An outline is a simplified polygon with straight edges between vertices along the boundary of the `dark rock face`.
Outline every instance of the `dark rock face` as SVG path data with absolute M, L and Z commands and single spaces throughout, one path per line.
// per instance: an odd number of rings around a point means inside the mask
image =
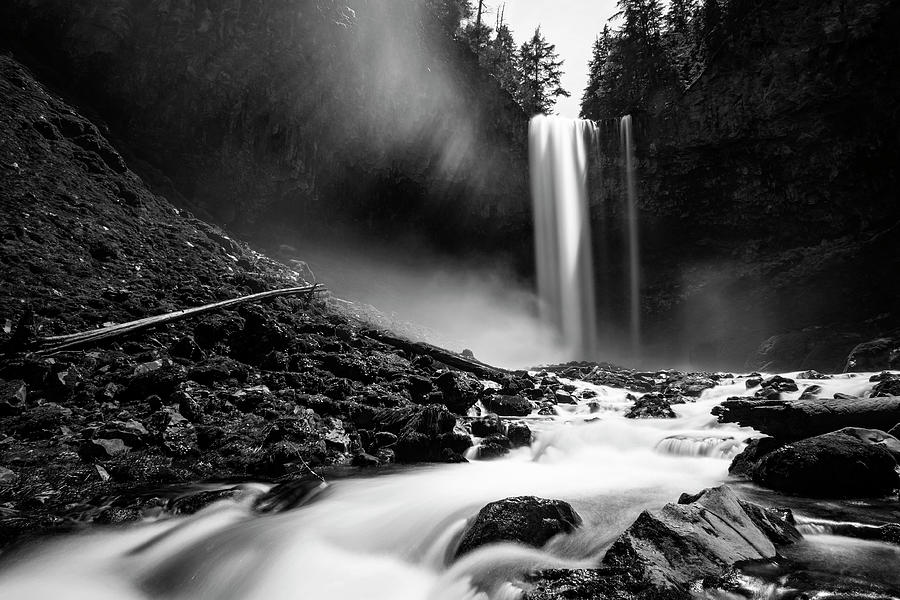
M 530 496 L 509 498 L 488 504 L 481 509 L 470 526 L 466 529 L 456 553 L 457 558 L 483 545 L 499 542 L 514 542 L 536 547 L 541 547 L 554 536 L 571 532 L 581 523 L 581 519 L 568 503 L 558 500 L 550 500 Z
M 900 340 L 890 337 L 884 337 L 862 343 L 854 347 L 848 356 L 844 368 L 845 372 L 879 371 L 885 369 L 893 369 L 900 368 Z
M 881 432 L 852 428 L 848 428 L 789 444 L 764 456 L 752 471 L 753 480 L 761 485 L 781 491 L 809 496 L 830 497 L 853 497 L 880 496 L 892 492 L 900 483 L 896 472 L 897 462 L 889 449 L 897 440 Z
M 661 285 L 648 295 L 646 321 L 661 348 L 687 344 L 697 359 L 777 372 L 812 368 L 827 372 L 840 372 L 849 351 L 863 340 L 885 336 L 899 326 L 896 304 L 900 282 L 884 280 L 883 273 L 900 269 L 896 240 L 900 207 L 895 203 L 900 123 L 893 107 L 900 79 L 900 54 L 892 34 L 900 27 L 900 10 L 892 0 L 873 0 L 850 5 L 839 0 L 773 0 L 752 8 L 697 81 L 679 98 L 635 117 L 646 276 Z M 618 166 L 614 157 L 604 167 L 604 185 L 595 192 L 597 218 L 619 223 L 624 210 Z

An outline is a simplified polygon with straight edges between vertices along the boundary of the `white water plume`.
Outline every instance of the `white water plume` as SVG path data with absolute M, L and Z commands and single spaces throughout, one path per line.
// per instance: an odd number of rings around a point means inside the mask
M 569 119 L 539 115 L 531 119 L 529 130 L 529 150 L 532 197 L 534 212 L 537 279 L 543 320 L 557 328 L 574 358 L 586 359 L 595 358 L 598 350 L 596 303 L 587 188 L 588 148 L 594 145 L 599 132 L 593 121 Z

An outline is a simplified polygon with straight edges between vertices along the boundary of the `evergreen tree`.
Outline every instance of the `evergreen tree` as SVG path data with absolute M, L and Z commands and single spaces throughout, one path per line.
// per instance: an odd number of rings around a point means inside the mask
M 697 44 L 695 30 L 692 25 L 698 10 L 698 0 L 671 0 L 668 11 L 665 17 L 665 30 L 663 36 L 664 43 L 668 58 L 668 62 L 674 71 L 680 88 L 686 87 L 699 73 L 700 67 L 696 48 Z
M 548 114 L 554 105 L 558 97 L 571 95 L 561 87 L 562 66 L 563 61 L 559 59 L 555 49 L 555 45 L 548 43 L 538 27 L 530 40 L 521 46 L 519 54 L 519 68 L 522 75 L 522 83 L 518 91 L 518 100 L 523 109 L 530 114 Z
M 724 38 L 722 30 L 722 11 L 718 0 L 703 0 L 703 4 L 700 13 L 699 24 L 699 44 L 706 53 L 707 57 L 718 48 Z
M 496 32 L 494 38 L 488 41 L 483 57 L 482 62 L 499 82 L 502 87 L 516 98 L 523 79 L 519 64 L 516 44 L 511 30 L 499 17 L 497 23 Z

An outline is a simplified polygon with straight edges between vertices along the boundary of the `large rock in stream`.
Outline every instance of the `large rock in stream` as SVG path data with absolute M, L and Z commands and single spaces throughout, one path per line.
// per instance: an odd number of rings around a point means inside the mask
M 857 497 L 880 496 L 890 493 L 900 485 L 900 478 L 896 472 L 897 460 L 900 455 L 900 441 L 882 431 L 857 428 L 846 428 L 840 430 L 785 445 L 763 456 L 751 470 L 752 479 L 758 484 L 780 491 L 818 497 Z
M 490 503 L 481 509 L 462 537 L 455 556 L 458 557 L 486 544 L 501 542 L 514 542 L 539 548 L 556 535 L 569 533 L 581 524 L 581 518 L 568 503 L 560 500 L 550 500 L 529 496 L 509 498 Z
M 529 600 L 614 598 L 619 599 L 690 599 L 697 583 L 704 578 L 721 576 L 739 561 L 772 559 L 777 555 L 776 545 L 792 543 L 802 538 L 794 526 L 791 515 L 743 501 L 727 485 L 706 490 L 694 496 L 683 495 L 678 504 L 669 504 L 657 511 L 645 511 L 610 547 L 600 569 L 555 570 L 542 572 L 534 579 L 535 589 L 528 594 Z
M 730 398 L 713 409 L 712 413 L 717 416 L 720 423 L 734 423 L 752 428 L 773 437 L 785 440 L 797 440 L 831 432 L 846 427 L 859 427 L 887 431 L 900 421 L 900 397 L 889 396 L 866 398 L 824 398 L 805 400 L 763 400 L 743 398 Z

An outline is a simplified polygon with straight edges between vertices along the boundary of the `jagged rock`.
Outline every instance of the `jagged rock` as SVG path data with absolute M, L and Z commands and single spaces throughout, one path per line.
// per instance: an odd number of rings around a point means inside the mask
M 485 437 L 494 434 L 499 434 L 503 433 L 503 426 L 499 416 L 491 413 L 480 418 L 474 419 L 471 423 L 471 429 L 472 435 L 479 437 Z
M 677 416 L 671 407 L 672 402 L 667 398 L 657 393 L 649 393 L 637 399 L 629 410 L 625 413 L 625 417 L 634 419 L 661 418 L 673 419 Z
M 760 385 L 763 381 L 762 377 L 749 377 L 745 382 L 746 389 L 751 389 Z
M 488 544 L 500 542 L 514 542 L 535 547 L 541 547 L 552 538 L 558 535 L 570 533 L 581 524 L 581 518 L 568 503 L 560 500 L 550 500 L 530 496 L 509 498 L 491 503 L 482 508 L 466 530 L 455 553 L 457 558 L 477 548 Z
M 0 485 L 11 485 L 16 482 L 17 476 L 15 472 L 5 467 L 0 466 Z
M 572 405 L 577 404 L 576 399 L 567 391 L 561 389 L 554 392 L 554 399 L 557 404 L 565 404 Z
M 517 396 L 493 395 L 485 397 L 482 401 L 486 409 L 501 416 L 528 416 L 533 410 L 531 402 L 523 397 Z
M 510 442 L 513 448 L 528 446 L 530 446 L 532 441 L 532 432 L 528 425 L 519 421 L 514 421 L 507 424 L 506 435 Z
M 480 381 L 470 374 L 452 371 L 446 371 L 433 380 L 434 387 L 441 391 L 443 395 L 443 402 L 451 412 L 464 415 L 478 400 L 484 388 Z
M 144 446 L 149 436 L 149 431 L 138 421 L 130 420 L 132 421 L 114 421 L 104 424 L 94 435 L 94 439 L 118 439 L 122 441 L 131 448 L 139 448 Z
M 100 460 L 104 460 L 118 456 L 128 451 L 127 445 L 120 439 L 93 439 L 91 440 L 86 440 L 78 447 L 78 454 L 84 461 Z
M 177 401 L 178 405 L 178 410 L 186 419 L 195 424 L 202 424 L 204 417 L 204 413 L 203 408 L 200 403 L 187 392 L 182 391 L 176 393 L 173 399 Z
M 6 416 L 18 414 L 23 410 L 27 397 L 27 386 L 25 382 L 21 380 L 4 381 L 0 379 L 0 416 Z
M 739 561 L 775 558 L 777 552 L 771 536 L 777 539 L 798 539 L 799 535 L 792 531 L 789 523 L 779 519 L 776 513 L 754 508 L 747 510 L 750 505 L 741 501 L 728 486 L 708 489 L 696 496 L 685 498 L 683 504 L 669 504 L 659 511 L 645 511 L 612 545 L 603 561 L 604 566 L 616 568 L 632 573 L 638 583 L 648 589 L 687 592 L 693 583 L 705 577 L 720 575 Z
M 898 440 L 882 432 L 855 428 L 848 428 L 788 444 L 765 455 L 752 471 L 752 478 L 758 484 L 780 491 L 818 497 L 855 497 L 880 496 L 889 493 L 900 484 L 896 469 L 897 463 L 890 449 Z

